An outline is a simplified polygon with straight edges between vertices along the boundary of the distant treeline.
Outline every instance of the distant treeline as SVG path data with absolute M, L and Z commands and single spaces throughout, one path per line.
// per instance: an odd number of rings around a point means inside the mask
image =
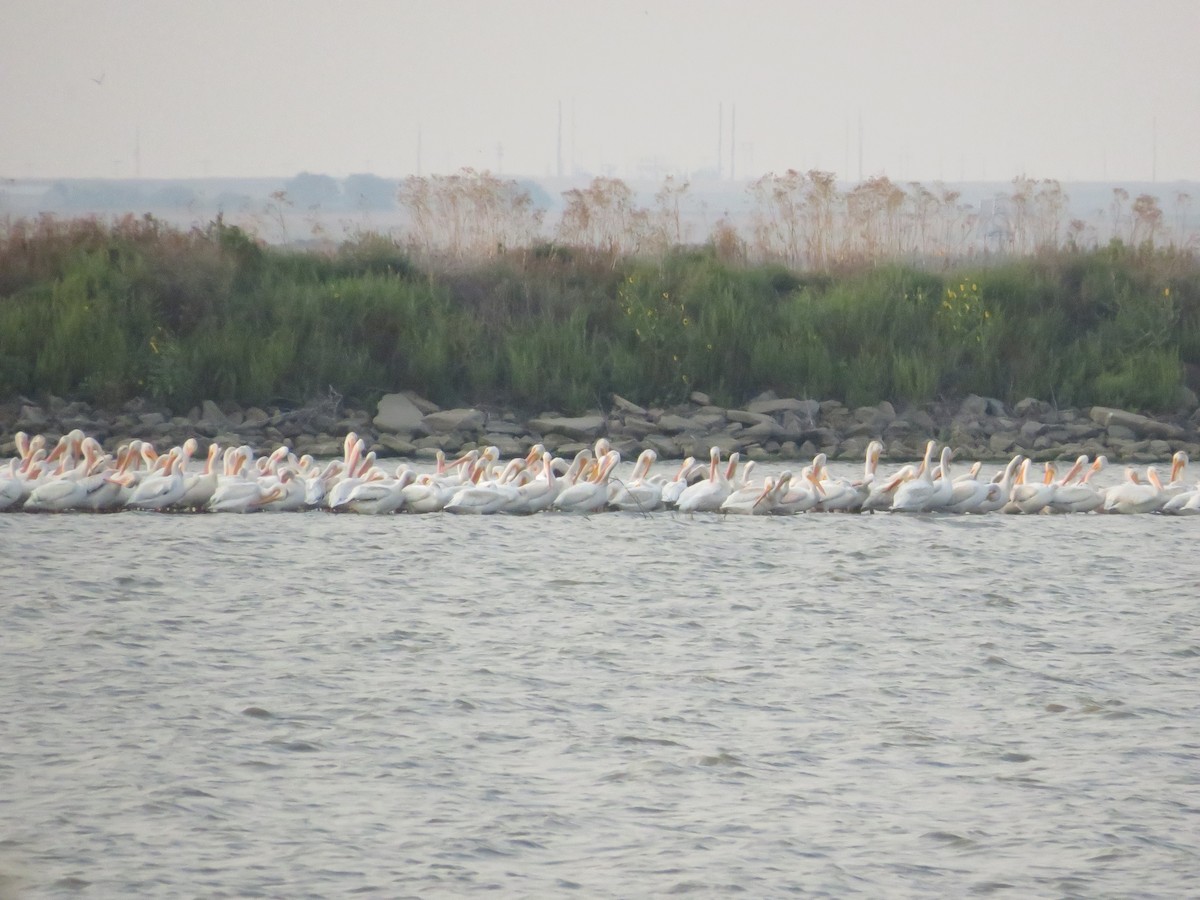
M 43 219 L 11 222 L 0 235 L 0 399 L 51 394 L 110 406 L 143 395 L 183 412 L 203 399 L 300 403 L 333 389 L 364 404 L 384 392 L 410 388 L 443 404 L 499 404 L 530 411 L 605 408 L 614 392 L 642 404 L 669 403 L 697 390 L 734 405 L 767 388 L 787 396 L 838 399 L 853 406 L 887 400 L 903 404 L 955 398 L 972 392 L 1014 401 L 1029 396 L 1071 406 L 1101 404 L 1159 412 L 1177 408 L 1188 367 L 1200 364 L 1200 263 L 1186 250 L 1115 242 L 1098 249 L 1031 247 L 1027 255 L 934 268 L 857 258 L 819 267 L 758 263 L 731 255 L 719 241 L 677 249 L 666 239 L 650 254 L 586 238 L 581 219 L 578 242 L 501 246 L 485 258 L 448 259 L 415 252 L 409 243 L 370 233 L 325 252 L 300 252 L 265 245 L 222 219 L 186 232 L 149 217 L 116 221 Z

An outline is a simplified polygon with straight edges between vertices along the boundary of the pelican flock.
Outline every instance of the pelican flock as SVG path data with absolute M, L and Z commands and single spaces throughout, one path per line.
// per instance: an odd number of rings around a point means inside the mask
M 109 455 L 95 439 L 74 430 L 53 443 L 42 435 L 16 435 L 16 456 L 0 464 L 0 511 L 49 512 L 274 512 L 316 510 L 362 514 L 529 514 L 542 511 L 591 514 L 609 510 L 644 513 L 667 509 L 686 514 L 780 515 L 813 512 L 929 514 L 1051 514 L 1078 513 L 1190 515 L 1200 513 L 1200 482 L 1186 482 L 1187 453 L 1176 452 L 1166 484 L 1153 464 L 1143 471 L 1129 465 L 1122 479 L 1104 488 L 1093 483 L 1108 461 L 1081 456 L 1060 478 L 1054 462 L 1043 463 L 1039 477 L 1031 460 L 1018 455 L 988 478 L 979 461 L 957 476 L 952 473 L 953 451 L 929 440 L 921 463 L 906 465 L 886 477 L 878 471 L 883 444 L 875 440 L 867 447 L 861 478 L 834 477 L 822 452 L 802 469 L 755 478 L 753 461 L 742 463 L 736 451 L 724 460 L 715 446 L 706 465 L 690 457 L 667 472 L 655 472 L 656 452 L 643 450 L 626 479 L 615 474 L 622 457 L 604 437 L 568 459 L 555 456 L 538 443 L 525 456 L 502 461 L 497 447 L 476 448 L 450 461 L 439 451 L 432 471 L 419 471 L 406 461 L 389 470 L 366 451 L 364 440 L 352 432 L 345 437 L 342 457 L 323 463 L 281 447 L 261 457 L 250 447 L 208 447 L 203 463 L 192 460 L 199 448 L 194 438 L 162 452 L 146 441 L 133 440 Z

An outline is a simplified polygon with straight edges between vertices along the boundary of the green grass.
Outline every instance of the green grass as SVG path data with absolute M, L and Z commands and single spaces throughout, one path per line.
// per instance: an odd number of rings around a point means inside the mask
M 892 264 L 868 265 L 834 274 L 724 264 L 712 248 L 673 251 L 657 258 L 608 258 L 572 248 L 514 250 L 484 263 L 442 270 L 418 266 L 389 238 L 366 234 L 328 254 L 270 248 L 220 221 L 185 233 L 146 217 L 111 224 L 85 220 L 12 222 L 0 236 L 0 398 L 54 394 L 108 405 L 145 395 L 182 412 L 204 399 L 260 403 L 284 397 L 300 402 L 333 389 L 364 404 L 392 390 L 412 389 L 442 404 L 489 403 L 574 412 L 605 405 L 614 391 L 642 404 L 674 403 L 698 388 L 725 404 L 738 404 L 764 389 L 856 405 L 879 402 L 918 403 L 976 392 L 1012 401 L 1031 396 L 1068 405 L 1104 404 L 1157 412 L 1175 409 L 1185 367 L 1200 365 L 1200 264 L 1188 254 L 1114 245 L 1100 250 L 1060 252 L 936 272 Z

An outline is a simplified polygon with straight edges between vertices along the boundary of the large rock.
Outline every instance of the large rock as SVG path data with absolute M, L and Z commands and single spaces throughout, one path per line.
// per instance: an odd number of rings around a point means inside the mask
M 578 441 L 586 441 L 593 440 L 603 434 L 606 428 L 607 422 L 604 416 L 598 414 L 578 417 L 540 417 L 529 421 L 529 427 L 534 430 L 543 434 L 558 433 Z
M 813 400 L 803 400 L 793 398 L 757 400 L 746 405 L 747 411 L 766 415 L 773 415 L 780 412 L 791 412 L 809 419 L 814 419 L 820 413 L 820 402 Z
M 657 430 L 667 434 L 690 433 L 705 433 L 709 430 L 693 418 L 670 413 L 662 416 L 657 423 Z
M 1158 421 L 1138 414 L 1118 409 L 1102 407 L 1093 407 L 1088 414 L 1094 422 L 1108 429 L 1111 436 L 1113 426 L 1129 429 L 1137 437 L 1156 437 L 1171 440 L 1183 440 L 1187 435 L 1182 427 L 1171 423 Z
M 981 418 L 985 416 L 996 416 L 1003 415 L 1005 411 L 1003 402 L 994 398 L 988 398 L 972 394 L 964 399 L 959 409 L 958 416 Z
M 614 393 L 612 397 L 614 407 L 615 407 L 623 412 L 632 414 L 641 417 L 645 417 L 647 412 L 646 409 L 619 395 Z
M 459 408 L 430 413 L 422 417 L 420 425 L 432 435 L 443 435 L 455 432 L 475 434 L 481 432 L 487 418 L 481 410 L 470 408 Z
M 383 396 L 379 402 L 376 414 L 372 421 L 376 428 L 383 432 L 402 433 L 412 433 L 421 428 L 425 413 L 405 394 L 394 393 Z
M 762 423 L 774 423 L 774 418 L 770 415 L 746 410 L 730 409 L 726 411 L 726 416 L 729 421 L 747 425 L 756 425 Z
M 216 403 L 211 400 L 204 400 L 201 407 L 200 421 L 217 428 L 227 427 L 231 424 L 229 419 Z

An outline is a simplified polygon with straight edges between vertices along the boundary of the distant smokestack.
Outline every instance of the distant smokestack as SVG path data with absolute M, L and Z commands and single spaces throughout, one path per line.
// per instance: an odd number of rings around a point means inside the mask
M 723 174 L 723 103 L 718 103 L 718 132 L 717 175 L 719 181 Z
M 861 185 L 863 178 L 863 136 L 862 117 L 860 112 L 858 116 L 858 181 Z
M 1152 120 L 1152 155 L 1151 178 L 1152 182 L 1157 182 L 1157 120 L 1155 116 Z
M 731 141 L 730 164 L 730 180 L 735 180 L 736 176 L 735 158 L 736 156 L 736 103 L 733 103 L 731 111 Z

